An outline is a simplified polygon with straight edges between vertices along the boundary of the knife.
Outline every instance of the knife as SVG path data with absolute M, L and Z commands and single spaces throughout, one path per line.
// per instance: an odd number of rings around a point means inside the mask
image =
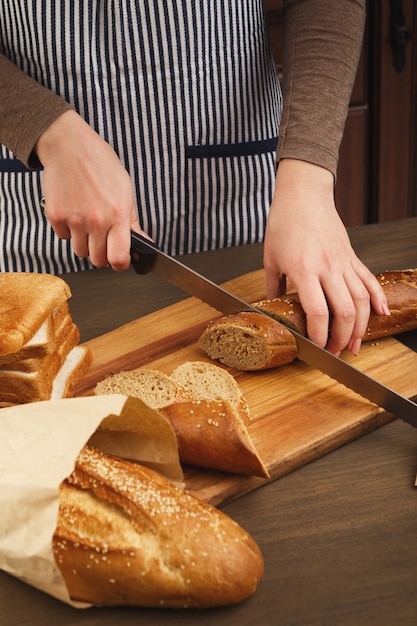
M 131 236 L 131 259 L 135 272 L 143 275 L 151 271 L 161 278 L 176 285 L 189 294 L 194 296 L 226 315 L 250 311 L 273 317 L 267 313 L 246 302 L 182 263 L 175 258 L 164 253 L 151 241 L 132 231 Z M 317 345 L 291 327 L 290 330 L 295 337 L 298 351 L 297 358 L 320 371 L 406 422 L 417 428 L 417 404 L 374 379 L 343 360 Z

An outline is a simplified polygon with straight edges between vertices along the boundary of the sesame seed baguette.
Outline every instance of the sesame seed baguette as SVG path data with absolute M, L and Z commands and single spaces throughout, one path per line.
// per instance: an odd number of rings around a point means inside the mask
M 297 357 L 297 346 L 294 336 L 286 326 L 260 313 L 242 312 L 215 320 L 210 323 L 199 338 L 198 345 L 207 355 L 227 366 L 238 370 L 249 371 L 261 370 L 285 365 L 292 362 Z
M 95 394 L 119 393 L 139 398 L 152 408 L 159 411 L 171 423 L 177 438 L 179 455 L 181 462 L 226 472 L 265 477 L 270 476 L 258 454 L 246 426 L 251 420 L 246 400 L 232 375 L 223 368 L 212 364 L 199 361 L 188 361 L 176 368 L 169 376 L 161 371 L 146 368 L 119 372 L 105 378 L 95 386 Z
M 291 363 L 297 356 L 295 340 L 291 341 L 289 329 L 293 328 L 303 335 L 307 335 L 306 317 L 296 292 L 281 297 L 255 302 L 254 306 L 271 315 L 273 319 L 254 313 L 244 312 L 223 317 L 212 321 L 199 338 L 199 346 L 210 357 L 230 367 L 246 371 L 252 371 L 273 368 Z M 368 341 L 399 334 L 417 328 L 417 269 L 383 272 L 375 275 L 386 295 L 391 315 L 380 316 L 371 310 L 367 330 L 362 340 Z
M 212 506 L 176 487 L 161 475 L 146 467 L 107 455 L 89 447 L 85 447 L 77 459 L 73 473 L 61 486 L 58 520 L 53 539 L 54 556 L 72 599 L 97 605 L 133 605 L 146 607 L 203 608 L 238 603 L 254 593 L 263 574 L 263 558 L 255 541 L 235 522 Z
M 177 436 L 179 457 L 182 463 L 238 474 L 269 478 L 269 473 L 258 453 L 247 429 L 233 405 L 228 400 L 190 400 L 168 405 L 159 409 L 160 413 L 166 417 L 171 424 Z
M 375 275 L 378 281 L 382 287 L 387 298 L 390 315 L 378 315 L 372 310 L 369 318 L 367 330 L 363 338 L 363 341 L 379 339 L 412 330 L 417 329 L 417 269 L 407 269 L 409 270 L 389 271 Z M 264 300 L 254 303 L 254 306 L 267 312 L 279 321 L 284 323 L 306 336 L 307 331 L 306 324 L 306 316 L 302 308 L 297 294 L 289 294 L 282 297 L 270 300 Z

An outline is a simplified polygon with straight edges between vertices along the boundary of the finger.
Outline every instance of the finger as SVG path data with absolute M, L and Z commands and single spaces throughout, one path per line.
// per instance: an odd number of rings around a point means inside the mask
M 56 220 L 55 220 L 53 216 L 54 214 L 51 203 L 46 203 L 45 197 L 42 197 L 40 203 L 41 208 L 44 215 L 50 224 L 53 229 L 55 233 L 60 239 L 64 239 L 66 240 L 71 238 L 71 232 L 67 225 Z M 47 209 L 51 209 L 49 213 Z
M 368 268 L 362 264 L 360 264 L 358 274 L 370 295 L 370 299 L 373 310 L 379 315 L 390 315 L 390 311 L 388 305 L 386 295 L 380 283 L 377 279 L 374 274 L 372 274 Z
M 329 310 L 325 295 L 319 280 L 316 276 L 308 276 L 304 278 L 302 283 L 293 284 L 299 295 L 300 301 L 306 314 L 307 328 L 307 333 L 309 338 L 320 346 L 325 347 L 328 341 L 329 325 Z
M 130 227 L 125 225 L 118 224 L 112 227 L 108 233 L 107 238 L 107 258 L 108 262 L 115 271 L 125 271 L 130 266 L 131 262 L 130 250 L 131 244 Z
M 266 287 L 266 297 L 271 299 L 286 294 L 287 284 L 286 275 L 278 271 L 269 269 L 265 265 Z
M 72 242 L 72 247 L 76 255 L 82 258 L 89 258 L 89 239 L 86 233 L 75 233 L 72 231 L 69 238 L 71 238 Z
M 349 286 L 356 310 L 356 316 L 351 338 L 348 343 L 347 346 L 355 355 L 359 353 L 363 337 L 365 336 L 369 321 L 371 306 L 370 295 L 368 290 L 362 281 L 355 280 L 355 286 Z
M 365 334 L 370 312 L 370 300 L 369 293 L 357 274 L 353 273 L 345 277 L 345 281 L 338 281 L 329 286 L 325 286 L 329 307 L 332 314 L 332 320 L 329 335 L 329 340 L 326 347 L 330 351 L 337 354 L 341 352 L 344 348 L 349 347 L 354 353 L 358 353 L 361 343 L 362 338 Z

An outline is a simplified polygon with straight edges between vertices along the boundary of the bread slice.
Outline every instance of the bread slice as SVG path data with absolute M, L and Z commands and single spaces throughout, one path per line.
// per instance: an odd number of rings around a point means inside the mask
M 250 423 L 250 412 L 245 398 L 239 386 L 233 376 L 225 369 L 216 365 L 201 361 L 189 361 L 180 365 L 172 372 L 170 376 L 176 383 L 190 392 L 195 400 L 200 401 L 229 402 L 245 424 Z
M 268 472 L 258 454 L 246 426 L 249 420 L 249 410 L 245 399 L 234 378 L 224 369 L 209 363 L 199 362 L 186 362 L 169 376 L 157 370 L 140 369 L 116 373 L 97 383 L 94 394 L 105 394 L 118 393 L 140 398 L 153 409 L 157 410 L 169 420 L 177 436 L 179 454 L 181 462 L 233 473 L 270 477 Z
M 73 473 L 61 486 L 58 520 L 53 539 L 54 556 L 72 599 L 97 605 L 130 605 L 165 608 L 205 608 L 238 603 L 254 593 L 263 574 L 264 568 L 262 555 L 256 543 L 236 522 L 214 507 L 175 486 L 159 473 L 143 466 L 108 455 L 86 446 L 77 459 Z
M 243 312 L 227 316 L 211 322 L 200 336 L 198 343 L 199 347 L 211 358 L 231 368 L 246 371 L 256 371 L 285 365 L 293 361 L 297 355 L 297 345 L 293 334 L 284 326 L 273 319 L 259 313 Z
M 18 272 L 14 273 L 2 272 L 0 276 L 0 355 L 9 354 L 19 351 L 36 333 L 51 313 L 71 296 L 70 288 L 64 280 L 56 276 L 45 274 Z
M 69 353 L 53 381 L 51 395 L 50 399 L 60 399 L 73 397 L 76 385 L 85 375 L 92 362 L 92 353 L 86 346 L 80 345 L 76 345 Z
M 0 398 L 3 402 L 12 401 L 16 403 L 22 403 L 50 399 L 53 382 L 69 353 L 77 344 L 79 339 L 79 331 L 76 325 L 71 322 L 71 332 L 61 345 L 52 353 L 39 361 L 39 368 L 36 368 L 31 371 L 8 370 L 0 369 Z
M 136 369 L 138 370 L 122 371 L 114 374 L 107 377 L 98 383 L 95 388 L 96 395 L 117 393 L 140 398 L 150 407 L 157 410 L 169 404 L 192 399 L 192 394 L 183 388 L 167 375 L 160 371 L 151 369 Z
M 3 371 L 24 372 L 35 372 L 52 371 L 55 365 L 56 372 L 61 366 L 63 361 L 70 350 L 78 343 L 80 336 L 78 328 L 73 322 L 70 314 L 68 314 L 63 318 L 55 336 L 50 337 L 48 348 L 46 354 L 42 356 L 27 358 L 18 358 L 19 354 L 23 354 L 27 353 L 26 346 L 18 353 L 11 355 L 11 359 L 0 361 L 0 378 Z M 41 327 L 42 329 L 47 322 Z
M 40 380 L 36 378 L 36 371 L 27 376 L 19 379 L 18 377 L 10 378 L 3 389 L 0 392 L 0 408 L 3 408 L 25 403 L 43 400 L 58 399 L 73 397 L 76 386 L 86 373 L 92 362 L 92 355 L 90 350 L 86 346 L 76 345 L 67 355 L 56 375 L 53 379 L 49 378 Z

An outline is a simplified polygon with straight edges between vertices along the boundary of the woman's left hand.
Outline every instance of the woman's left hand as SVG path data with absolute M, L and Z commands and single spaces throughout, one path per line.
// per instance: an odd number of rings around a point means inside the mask
M 371 308 L 378 314 L 389 314 L 386 298 L 382 288 L 376 278 L 359 259 L 352 248 L 348 235 L 335 207 L 333 176 L 328 170 L 300 160 L 284 159 L 279 164 L 276 181 L 276 186 L 267 225 L 264 250 L 264 265 L 266 273 L 267 297 L 271 298 L 285 294 L 287 277 L 299 294 L 301 303 L 306 314 L 308 335 L 311 340 L 338 355 L 346 346 L 356 355 L 366 332 Z

